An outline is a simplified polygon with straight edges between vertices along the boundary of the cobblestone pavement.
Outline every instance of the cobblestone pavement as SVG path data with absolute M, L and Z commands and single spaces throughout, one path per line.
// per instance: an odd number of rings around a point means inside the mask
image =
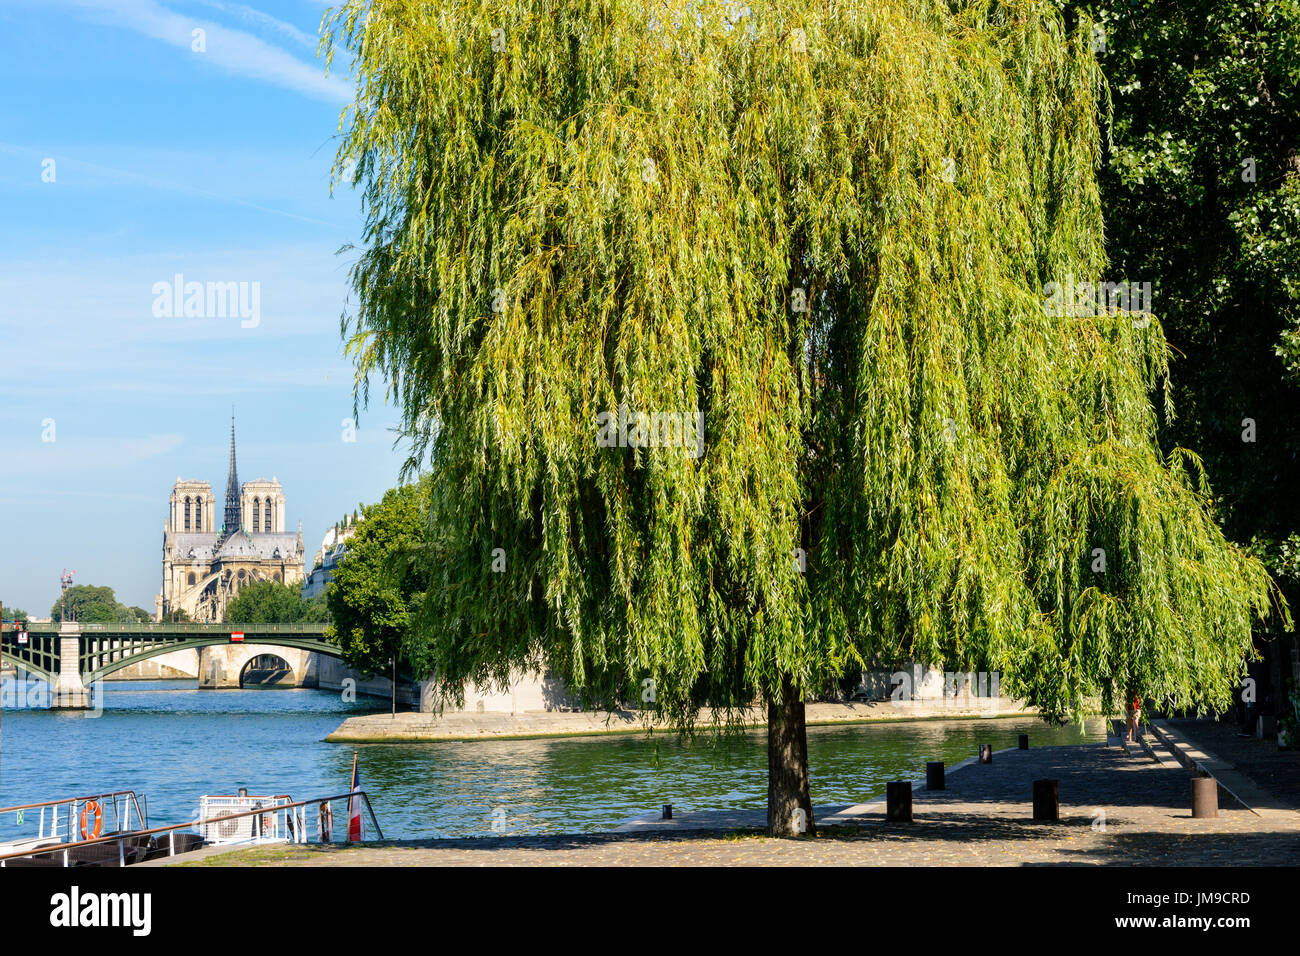
M 201 863 L 215 865 L 570 866 L 863 865 L 909 866 L 1122 865 L 1300 865 L 1300 813 L 1294 822 L 1268 822 L 1242 808 L 1221 807 L 1218 819 L 1191 819 L 1189 774 L 1100 744 L 998 752 L 990 765 L 971 764 L 949 772 L 946 791 L 913 790 L 914 824 L 885 824 L 882 805 L 859 826 L 825 828 L 815 837 L 773 840 L 751 832 L 692 831 L 516 837 L 383 844 L 358 847 L 265 847 L 206 857 Z M 1059 779 L 1061 821 L 1056 824 L 1032 823 L 1032 781 L 1041 778 Z

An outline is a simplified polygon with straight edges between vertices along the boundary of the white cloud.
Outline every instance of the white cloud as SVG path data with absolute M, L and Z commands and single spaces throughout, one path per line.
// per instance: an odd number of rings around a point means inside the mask
M 29 429 L 30 439 L 21 444 L 11 439 L 10 452 L 0 458 L 0 475 L 23 479 L 82 476 L 88 475 L 98 477 L 104 470 L 139 465 L 142 461 L 169 454 L 179 448 L 184 441 L 184 435 L 177 433 L 147 435 L 140 437 L 109 438 L 80 435 L 67 426 L 55 431 L 55 441 L 47 443 L 40 441 L 41 423 L 34 421 Z
M 221 2 L 221 0 L 196 0 L 201 4 L 236 16 L 248 23 L 273 30 L 312 50 L 317 46 L 318 38 L 307 34 L 290 24 L 263 12 L 242 4 Z
M 352 89 L 344 79 L 337 76 L 326 76 L 323 67 L 304 63 L 285 51 L 243 31 L 228 28 L 214 22 L 195 19 L 176 13 L 150 0 L 61 0 L 66 3 L 91 11 L 97 17 L 182 49 L 197 61 L 211 64 L 232 73 L 268 82 L 326 101 L 345 103 L 352 99 Z M 191 51 L 196 27 L 205 31 L 205 50 L 201 53 Z M 246 7 L 242 9 L 273 23 L 281 22 Z

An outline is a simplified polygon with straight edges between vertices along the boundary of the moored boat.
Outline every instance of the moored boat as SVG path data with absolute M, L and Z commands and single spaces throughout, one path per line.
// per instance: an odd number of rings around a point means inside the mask
M 358 788 L 348 793 L 296 802 L 288 795 L 258 796 L 241 789 L 237 795 L 202 796 L 196 822 L 149 828 L 146 800 L 132 791 L 120 791 L 0 808 L 0 821 L 12 813 L 19 826 L 31 816 L 35 833 L 0 842 L 0 866 L 125 866 L 191 851 L 209 845 L 328 842 L 341 838 L 360 839 L 348 825 L 335 829 L 333 803 L 345 801 L 340 817 L 348 821 L 349 804 L 357 816 L 363 807 L 377 838 L 384 838 L 365 792 Z

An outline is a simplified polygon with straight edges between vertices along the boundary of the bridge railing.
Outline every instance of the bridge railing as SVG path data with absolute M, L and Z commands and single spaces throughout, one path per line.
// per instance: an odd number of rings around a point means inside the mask
M 196 635 L 225 634 L 241 631 L 257 634 L 322 634 L 327 624 L 321 623 L 256 624 L 250 623 L 148 623 L 81 623 L 77 625 L 83 634 L 91 633 L 153 635 L 188 634 Z M 29 633 L 59 633 L 61 626 L 58 622 L 46 623 L 29 623 L 28 628 Z
M 115 834 L 102 837 L 0 854 L 0 868 L 11 860 L 33 860 L 45 865 L 66 866 L 88 862 L 89 858 L 102 865 L 124 866 L 157 855 L 176 855 L 178 844 L 182 851 L 191 848 L 198 835 L 189 832 L 196 826 L 205 826 L 249 818 L 254 818 L 254 836 L 246 842 L 253 845 L 268 843 L 310 843 L 310 828 L 315 824 L 317 842 L 343 842 L 334 838 L 340 834 L 346 839 L 348 826 L 347 801 L 359 798 L 375 835 L 373 839 L 384 840 L 383 834 L 365 791 L 357 791 L 207 818 L 196 823 L 190 822 Z M 335 817 L 332 804 L 345 800 L 343 812 Z M 103 847 L 111 852 L 96 854 L 93 848 Z M 189 838 L 177 841 L 178 836 Z

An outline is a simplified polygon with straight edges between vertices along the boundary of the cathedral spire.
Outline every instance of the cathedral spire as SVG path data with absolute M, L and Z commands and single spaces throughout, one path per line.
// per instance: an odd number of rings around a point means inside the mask
M 223 532 L 223 540 L 241 529 L 241 513 L 240 496 L 236 464 L 235 433 L 234 410 L 232 405 L 231 443 L 230 448 L 229 474 L 226 497 Z

